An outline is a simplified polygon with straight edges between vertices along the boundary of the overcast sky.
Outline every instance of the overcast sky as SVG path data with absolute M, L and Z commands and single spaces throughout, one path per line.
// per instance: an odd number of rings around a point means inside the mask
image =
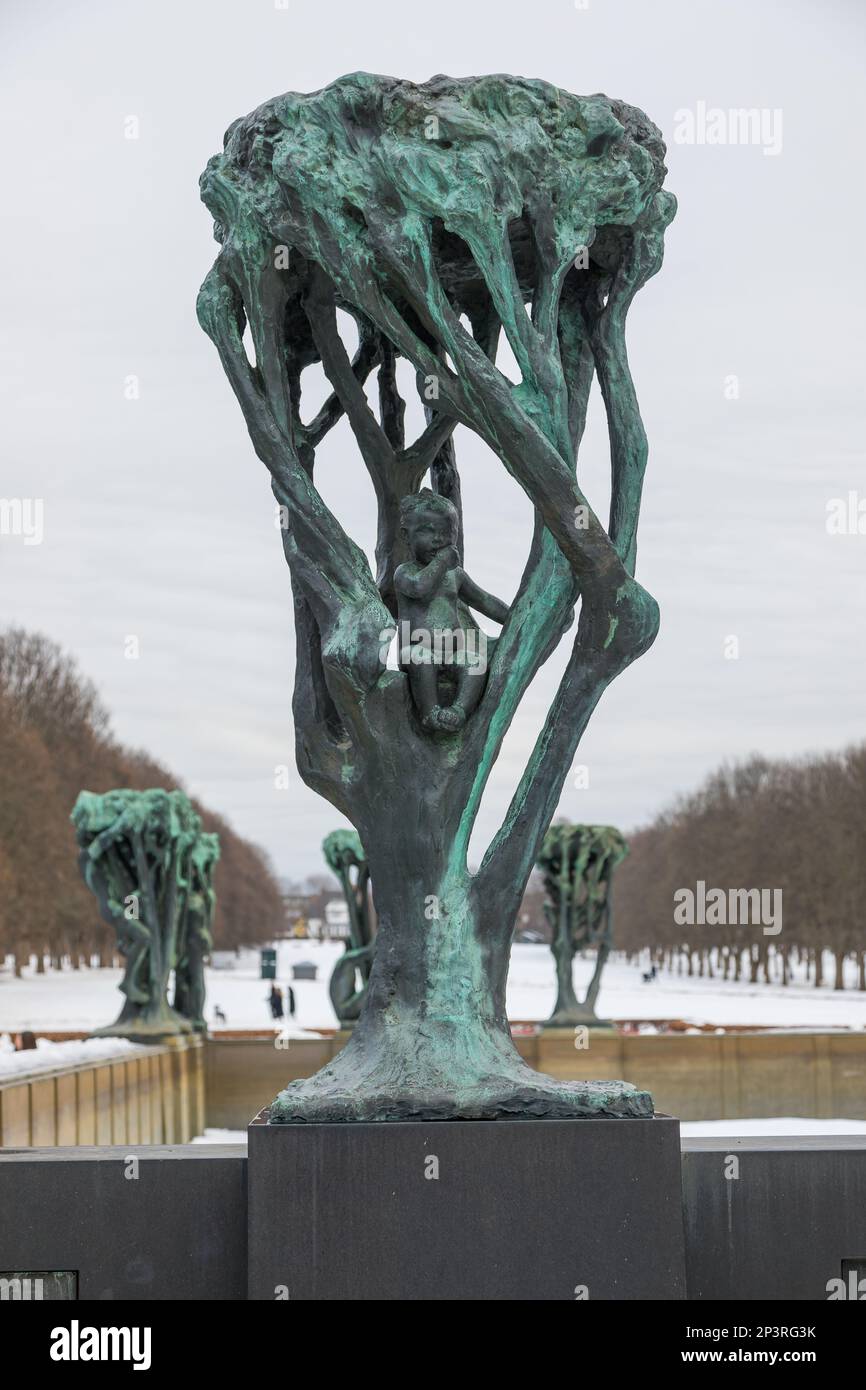
M 283 90 L 310 91 L 359 68 L 413 79 L 504 72 L 543 78 L 579 94 L 602 92 L 642 107 L 668 139 L 669 187 L 680 200 L 662 272 L 639 294 L 629 318 L 630 357 L 651 445 L 637 574 L 662 605 L 657 644 L 605 694 L 576 759 L 589 770 L 589 787 L 567 785 L 559 810 L 571 818 L 637 826 L 726 758 L 837 748 L 866 734 L 864 628 L 866 535 L 827 533 L 827 504 L 854 491 L 866 510 L 863 309 L 864 8 L 857 2 L 647 0 L 499 0 L 339 0 L 149 0 L 144 4 L 71 0 L 3 0 L 0 40 L 4 207 L 0 230 L 3 410 L 0 497 L 45 499 L 43 543 L 0 536 L 0 620 L 44 631 L 74 653 L 111 710 L 117 735 L 167 763 L 197 794 L 270 852 L 280 872 L 298 877 L 321 868 L 320 840 L 341 818 L 295 774 L 290 706 L 293 651 L 290 582 L 273 522 L 272 495 L 212 346 L 195 323 L 194 298 L 216 250 L 196 179 L 231 121 Z M 482 586 L 510 599 L 521 571 L 531 525 L 527 501 L 485 449 L 461 429 L 457 437 L 466 497 L 467 569 Z M 537 678 L 511 731 L 484 802 L 475 847 L 477 857 L 497 826 L 535 738 L 567 652 Z M 321 451 L 321 489 L 356 539 L 370 550 L 375 519 L 366 472 L 344 424 Z M 700 108 L 765 110 L 765 138 L 753 144 L 675 143 Z M 608 446 L 596 399 L 580 465 L 586 491 L 604 513 Z M 292 766 L 288 790 L 275 789 L 274 767 Z M 139 399 L 124 398 L 127 378 L 138 378 Z M 138 638 L 139 659 L 127 659 L 127 638 Z M 729 637 L 738 638 L 739 658 L 725 656 Z

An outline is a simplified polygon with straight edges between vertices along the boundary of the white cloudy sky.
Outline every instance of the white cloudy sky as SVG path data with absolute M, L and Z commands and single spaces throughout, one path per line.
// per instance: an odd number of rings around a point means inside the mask
M 589 768 L 589 789 L 566 788 L 560 810 L 571 817 L 636 825 L 726 757 L 834 748 L 863 737 L 866 535 L 827 535 L 827 500 L 866 490 L 864 459 L 863 233 L 864 13 L 858 1 L 591 0 L 585 9 L 568 0 L 436 0 L 147 0 L 4 0 L 0 28 L 4 209 L 0 227 L 0 321 L 2 325 L 2 496 L 45 498 L 45 540 L 37 547 L 0 537 L 0 620 L 43 630 L 75 653 L 111 708 L 119 736 L 165 760 L 201 796 L 269 850 L 281 872 L 300 876 L 320 866 L 319 841 L 340 819 L 293 775 L 289 790 L 274 789 L 274 766 L 291 762 L 291 598 L 267 484 L 211 345 L 195 324 L 194 297 L 214 255 L 209 217 L 198 201 L 197 177 L 231 121 L 282 90 L 312 90 L 360 68 L 412 78 L 503 71 L 541 77 L 579 93 L 604 92 L 643 107 L 669 139 L 669 186 L 681 200 L 662 273 L 638 296 L 630 321 L 630 353 L 651 445 L 638 574 L 662 604 L 663 628 L 655 647 L 606 694 L 577 758 Z M 530 531 L 525 498 L 465 431 L 459 438 L 467 500 L 467 568 L 482 585 L 510 598 Z M 674 144 L 675 113 L 698 105 L 782 111 L 782 148 Z M 495 830 L 554 689 L 561 660 L 544 668 L 511 732 L 482 810 L 477 849 Z M 322 452 L 322 488 L 362 544 L 372 544 L 373 514 L 365 472 L 343 426 Z M 581 467 L 591 498 L 603 505 L 607 450 L 597 401 Z M 139 637 L 140 660 L 124 659 L 126 636 Z M 124 399 L 124 379 L 139 377 L 140 400 Z M 139 118 L 140 139 L 124 139 L 126 117 Z M 739 660 L 725 660 L 725 638 L 739 638 Z M 728 377 L 738 378 L 739 399 L 725 398 Z

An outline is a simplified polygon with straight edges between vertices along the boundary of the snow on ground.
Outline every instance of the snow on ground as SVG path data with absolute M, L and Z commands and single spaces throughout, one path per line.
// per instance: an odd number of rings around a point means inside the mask
M 704 1121 L 681 1122 L 680 1129 L 682 1138 L 705 1137 L 746 1138 L 768 1136 L 834 1136 L 866 1135 L 866 1121 L 839 1119 L 821 1119 L 797 1117 L 772 1117 L 756 1119 L 731 1119 Z M 196 1144 L 247 1144 L 246 1130 L 206 1129 L 204 1134 L 190 1141 Z
M 785 986 L 705 979 L 661 972 L 655 981 L 642 983 L 642 967 L 628 964 L 624 957 L 614 957 L 606 965 L 596 1011 L 599 1017 L 615 1020 L 649 1020 L 682 1019 L 695 1024 L 780 1027 L 785 1028 L 866 1028 L 866 993 L 850 990 L 836 992 L 800 984 Z M 507 998 L 508 1014 L 512 1020 L 545 1020 L 554 1006 L 553 958 L 547 945 L 517 945 L 513 948 Z M 579 995 L 586 991 L 594 966 L 593 958 L 577 959 L 574 974 Z
M 40 1071 L 49 1071 L 64 1067 L 92 1064 L 97 1061 L 114 1060 L 123 1060 L 131 1053 L 141 1054 L 141 1045 L 123 1039 L 113 1038 L 104 1038 L 76 1041 L 54 1042 L 44 1038 L 36 1038 L 36 1048 L 15 1052 L 12 1040 L 7 1033 L 0 1037 L 0 1080 Z
M 238 1144 L 247 1145 L 247 1132 L 243 1130 L 213 1129 L 206 1129 L 202 1135 L 194 1137 L 190 1142 L 194 1144 Z
M 664 972 L 652 983 L 642 983 L 641 968 L 615 956 L 606 967 L 597 1010 L 600 1017 L 616 1020 L 647 1020 L 682 1019 L 693 1024 L 810 1028 L 866 1028 L 866 994 L 852 989 L 837 992 L 801 984 L 783 986 L 685 977 Z M 31 968 L 19 980 L 0 972 L 0 1031 L 86 1031 L 108 1023 L 116 1017 L 123 1000 L 117 989 L 123 973 L 118 969 L 48 971 L 40 976 Z M 302 1036 L 306 1030 L 332 1029 L 337 1025 L 328 996 L 328 980 L 334 963 L 344 948 L 339 943 L 293 940 L 278 944 L 278 984 L 292 983 L 297 1005 L 296 1019 L 283 1030 L 290 1036 Z M 271 983 L 260 979 L 258 951 L 250 950 L 230 959 L 234 968 L 208 969 L 206 1012 L 212 1031 L 266 1029 L 272 1024 L 266 999 Z M 507 998 L 509 1017 L 516 1021 L 542 1021 L 552 1013 L 555 992 L 552 954 L 546 945 L 518 944 L 513 948 Z M 291 980 L 292 965 L 309 960 L 319 968 L 316 981 Z M 586 989 L 594 964 L 589 958 L 575 961 L 575 978 L 580 992 Z M 226 1015 L 224 1024 L 215 1019 L 216 1006 Z
M 738 1137 L 816 1135 L 820 1136 L 837 1135 L 842 1136 L 866 1134 L 866 1121 L 846 1119 L 835 1119 L 792 1117 L 732 1119 L 681 1122 L 681 1133 L 683 1137 Z

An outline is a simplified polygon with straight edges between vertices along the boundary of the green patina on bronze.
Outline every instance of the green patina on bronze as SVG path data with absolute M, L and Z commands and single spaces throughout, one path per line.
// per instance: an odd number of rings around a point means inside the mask
M 359 836 L 354 831 L 342 829 L 330 833 L 323 842 L 322 848 L 326 862 L 339 880 L 347 907 L 349 922 L 349 933 L 344 954 L 334 967 L 329 984 L 329 993 L 337 1018 L 342 1025 L 353 1024 L 360 1015 L 365 998 L 375 950 L 375 936 L 370 895 L 370 874 Z
M 120 987 L 127 1000 L 114 1024 L 96 1031 L 96 1036 L 122 1036 L 141 1040 L 204 1029 L 204 956 L 209 952 L 215 898 L 210 879 L 219 853 L 218 836 L 202 832 L 200 818 L 183 792 L 154 789 L 142 792 L 125 789 L 102 794 L 81 791 L 71 812 L 80 852 L 79 863 L 85 882 L 96 896 L 103 919 L 116 930 L 119 950 L 127 963 Z M 168 1002 L 169 976 L 175 970 L 175 1003 Z
M 204 1014 L 205 991 L 204 964 L 213 947 L 212 925 L 216 903 L 216 895 L 212 885 L 214 870 L 220 855 L 219 837 L 214 833 L 199 832 L 189 856 L 186 885 L 178 924 L 175 976 L 174 1009 L 191 1022 L 194 1032 L 207 1032 L 207 1026 Z
M 612 872 L 628 853 L 627 843 L 616 828 L 609 826 L 554 824 L 545 834 L 538 862 L 543 872 L 546 895 L 545 912 L 552 930 L 552 950 L 556 964 L 557 994 L 555 1008 L 547 1026 L 600 1025 L 595 1009 L 605 963 L 612 947 Z M 593 975 L 583 1001 L 576 999 L 573 978 L 574 954 L 588 948 L 596 950 L 596 957 Z
M 282 537 L 294 593 L 297 645 L 294 711 L 298 769 L 358 829 L 376 891 L 377 947 L 363 1011 L 346 1047 L 321 1073 L 289 1086 L 271 1106 L 271 1122 L 649 1114 L 652 1098 L 621 1082 L 559 1083 L 531 1071 L 516 1054 L 504 1011 L 511 934 L 519 903 L 583 730 L 605 687 L 654 641 L 658 605 L 634 578 L 638 518 L 647 447 L 625 349 L 625 319 L 634 294 L 661 265 L 663 236 L 676 204 L 664 190 L 664 144 L 640 110 L 602 96 L 579 98 L 540 81 L 498 76 L 411 83 L 361 72 L 310 95 L 285 93 L 234 124 L 200 182 L 222 249 L 198 296 L 199 320 L 215 344 L 284 517 Z M 466 576 L 460 485 L 453 436 L 457 423 L 477 433 L 524 489 L 536 523 L 516 598 L 503 605 Z M 436 704 L 406 668 L 387 670 L 382 642 L 400 608 L 408 594 L 460 619 L 467 608 L 503 622 L 471 709 L 456 708 L 460 681 L 437 672 Z M 522 696 L 571 623 L 580 599 L 575 643 L 557 694 L 502 825 L 475 874 L 467 868 L 467 848 L 487 779 Z M 345 415 L 378 498 L 377 576 L 314 486 L 315 449 Z M 580 490 L 577 461 L 591 382 L 597 372 L 608 419 L 612 488 L 607 530 Z M 400 506 L 429 476 L 429 491 L 451 503 L 447 532 L 420 548 Z M 401 357 L 413 367 L 427 427 L 409 442 L 395 367 Z M 320 362 L 333 393 L 311 418 L 302 408 L 302 372 Z M 517 386 L 496 367 L 496 350 L 503 334 L 521 370 Z M 338 331 L 338 309 L 355 321 L 359 341 L 351 358 Z M 371 409 L 364 386 L 374 372 L 379 410 Z M 248 326 L 255 360 L 243 344 Z

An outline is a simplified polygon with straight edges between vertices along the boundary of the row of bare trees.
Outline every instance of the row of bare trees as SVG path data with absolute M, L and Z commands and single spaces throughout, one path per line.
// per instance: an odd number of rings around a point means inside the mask
M 14 628 L 0 633 L 0 959 L 12 957 L 16 973 L 33 956 L 38 967 L 111 962 L 114 946 L 113 932 L 100 918 L 93 895 L 85 888 L 77 868 L 77 850 L 69 813 L 81 788 L 102 792 L 118 787 L 178 789 L 181 785 L 169 771 L 145 754 L 124 748 L 111 735 L 108 715 L 94 687 L 57 645 L 40 635 Z M 218 816 L 195 801 L 206 830 L 219 832 L 222 854 L 216 873 L 217 907 L 214 945 L 225 950 L 270 939 L 283 927 L 283 906 L 277 881 L 262 851 L 239 836 Z
M 865 743 L 840 753 L 774 762 L 757 756 L 713 773 L 697 791 L 679 800 L 645 829 L 629 835 L 631 854 L 619 869 L 614 887 L 616 946 L 632 954 L 648 950 L 656 965 L 692 974 L 789 984 L 793 979 L 843 989 L 846 981 L 866 990 L 866 747 Z M 711 904 L 710 890 L 723 891 L 725 907 L 703 911 L 704 920 L 690 921 L 686 889 L 693 893 L 697 904 Z M 747 890 L 764 890 L 763 912 L 757 913 L 758 898 L 752 892 L 749 911 L 745 910 Z

